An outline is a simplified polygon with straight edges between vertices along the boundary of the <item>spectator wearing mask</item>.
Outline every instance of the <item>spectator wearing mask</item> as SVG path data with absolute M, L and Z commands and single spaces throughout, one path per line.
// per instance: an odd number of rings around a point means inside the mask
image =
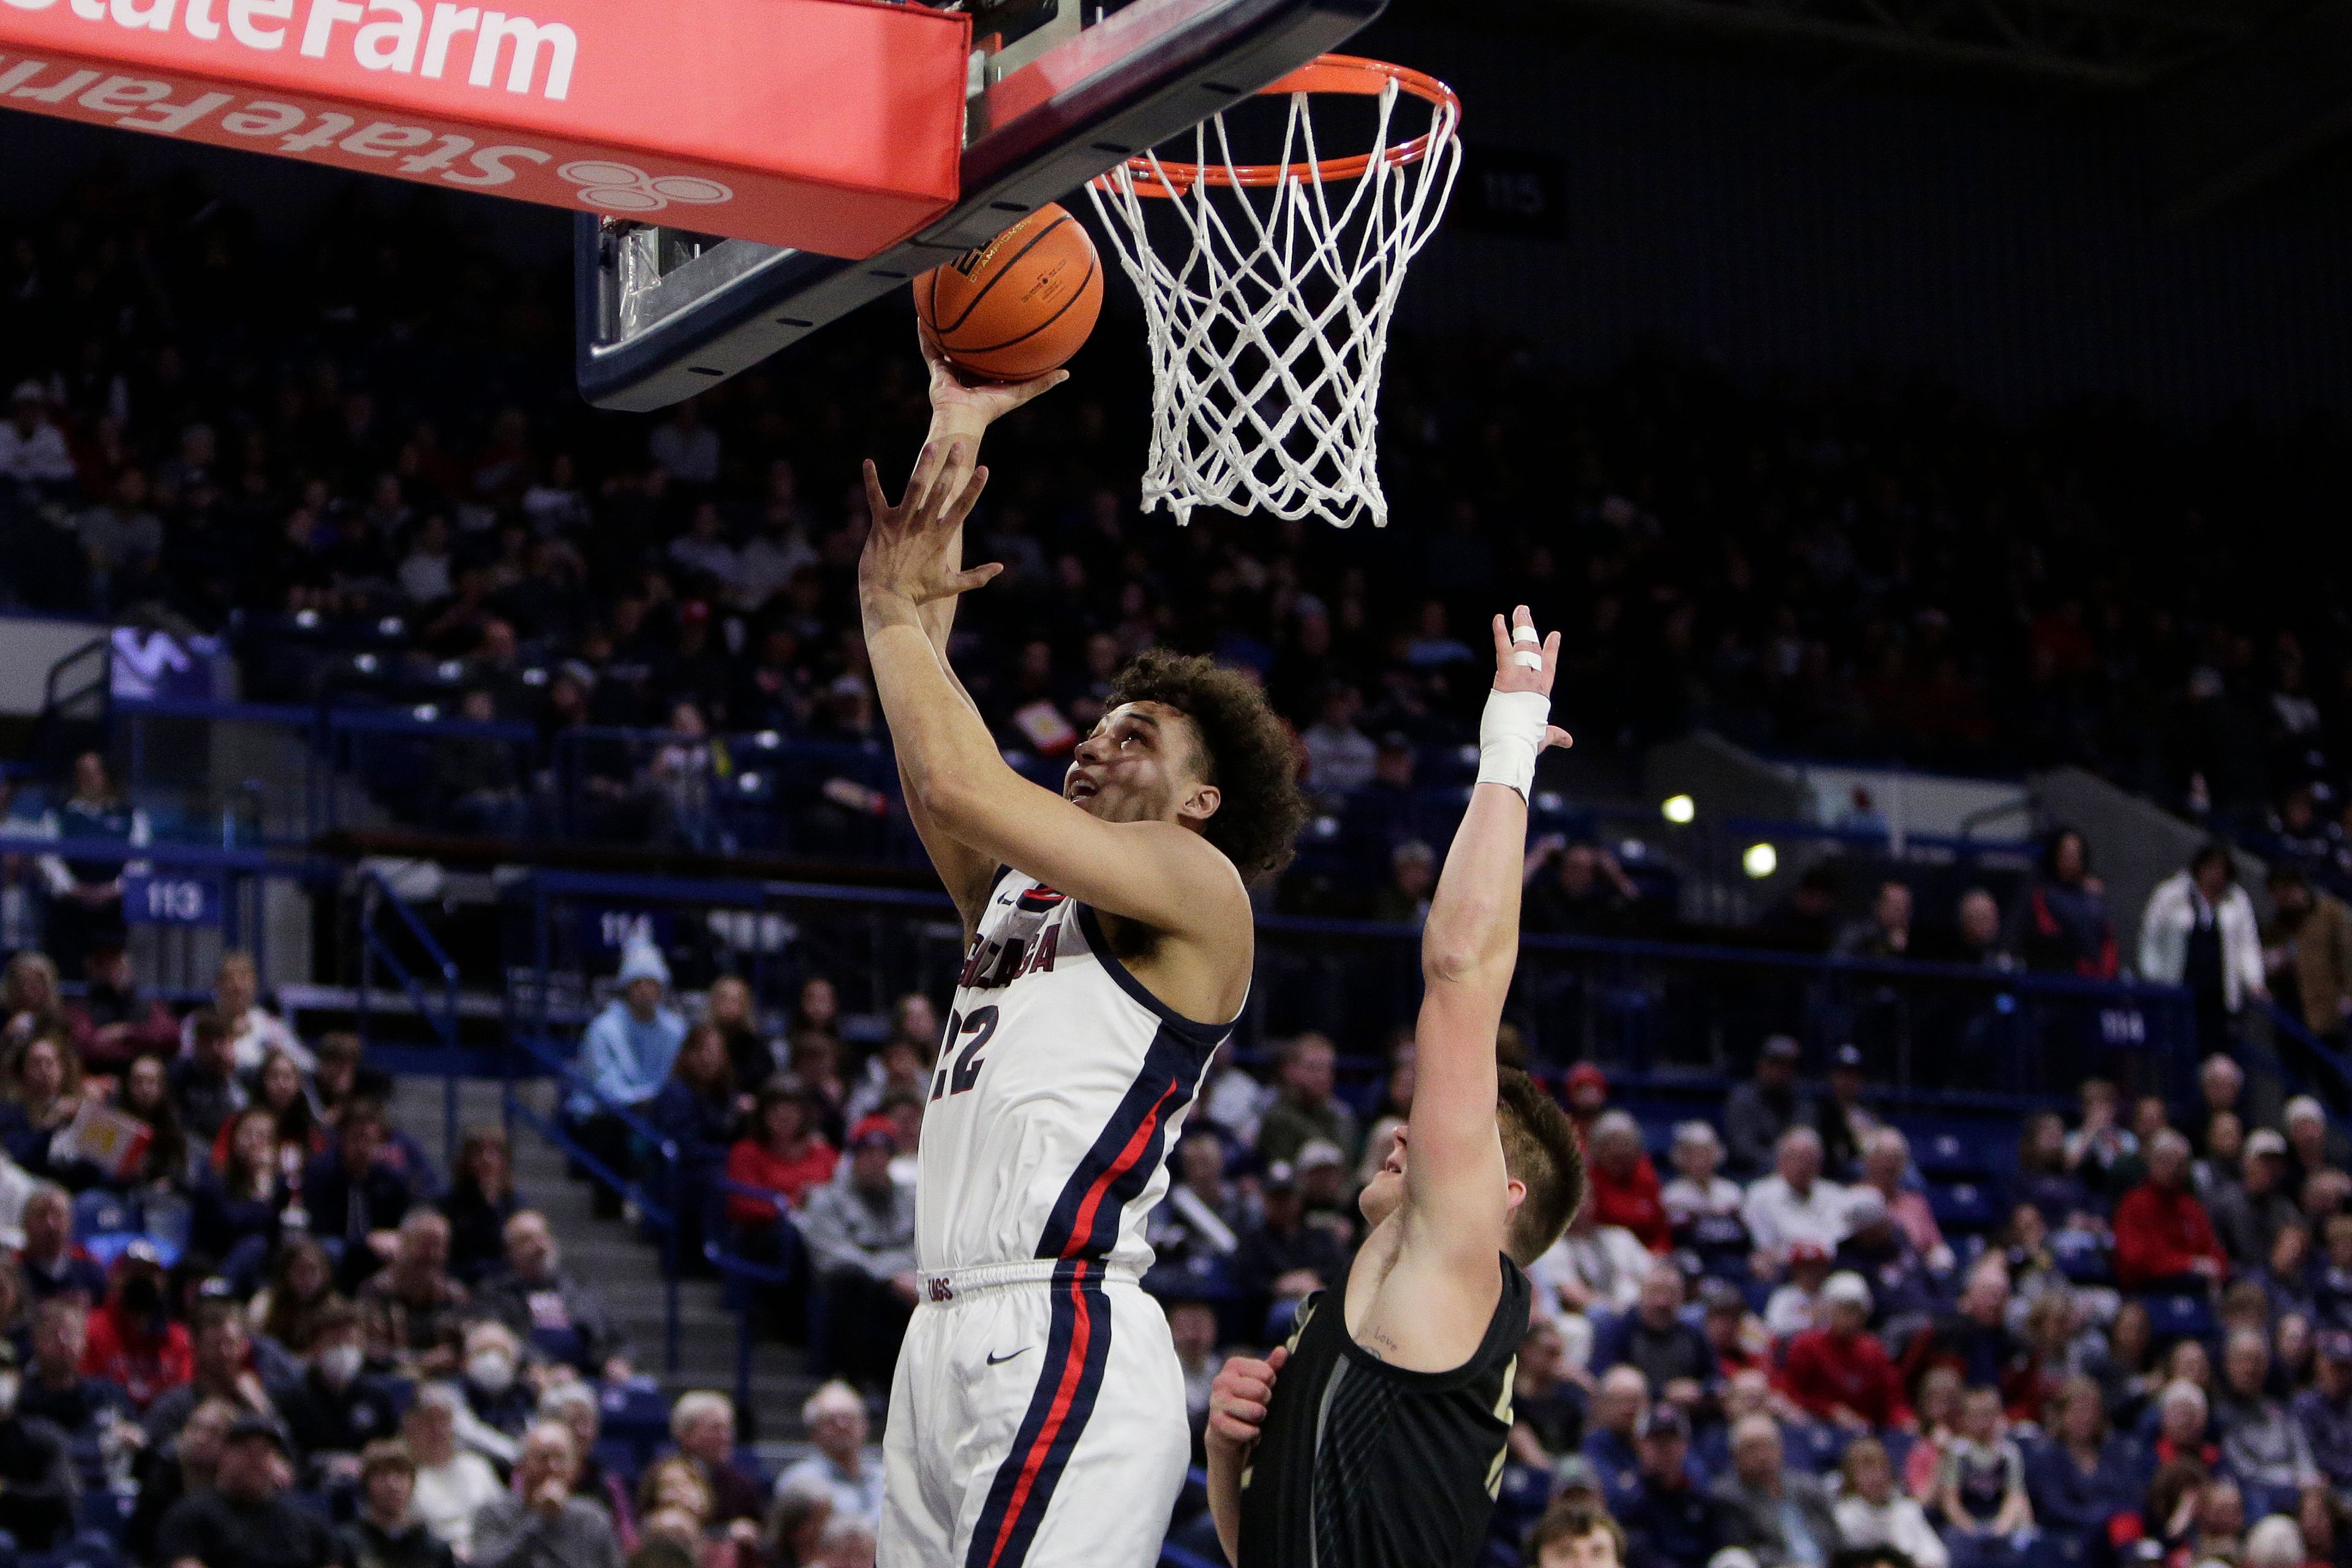
M 2112 980 L 2119 971 L 2116 942 L 2101 880 L 2092 872 L 2087 840 L 2074 828 L 2061 826 L 2045 838 L 2039 869 L 2012 913 L 2007 946 L 2021 955 L 2028 971 Z
M 1793 1127 L 1812 1122 L 1812 1107 L 1797 1087 L 1797 1072 L 1801 1052 L 1797 1041 L 1787 1035 L 1769 1037 L 1761 1047 L 1753 1078 L 1735 1087 L 1727 1100 L 1724 1114 L 1724 1139 L 1731 1176 L 1751 1181 L 1772 1169 L 1780 1138 Z
M 470 1568 L 620 1568 L 624 1555 L 612 1521 L 601 1508 L 572 1494 L 572 1485 L 579 1461 L 570 1427 L 558 1420 L 534 1422 L 525 1435 L 511 1491 L 494 1496 L 482 1505 L 472 1525 Z
M 666 960 L 650 942 L 638 941 L 627 947 L 615 982 L 619 994 L 593 1019 L 582 1038 L 581 1065 L 589 1087 L 573 1091 L 566 1108 L 573 1136 L 612 1171 L 625 1172 L 632 1135 L 617 1112 L 643 1107 L 663 1090 L 688 1031 L 686 1019 L 664 1002 L 671 979 Z M 596 1197 L 597 1212 L 603 1217 L 617 1216 L 621 1204 L 619 1194 L 599 1182 Z
M 2242 1488 L 2248 1507 L 2257 1515 L 2294 1511 L 2303 1489 L 2320 1484 L 2321 1476 L 2300 1425 L 2266 1392 L 2273 1362 L 2268 1338 L 2261 1328 L 2239 1328 L 2228 1333 L 2223 1354 L 2221 1386 L 2211 1406 L 2220 1430 L 2223 1465 Z
M 2197 849 L 2186 868 L 2159 883 L 2151 893 L 2141 920 L 2138 966 L 2143 978 L 2189 987 L 2196 1004 L 2200 1046 L 2208 1050 L 2227 1050 L 2231 1043 L 2233 1020 L 2248 1000 L 2267 1000 L 2269 992 L 2257 923 L 2251 899 L 2236 881 L 2231 849 L 2218 842 L 2210 842 Z
M 1632 1116 L 1619 1110 L 1603 1112 L 1594 1121 L 1587 1143 L 1588 1203 L 1600 1225 L 1622 1226 L 1653 1252 L 1664 1253 L 1672 1245 L 1672 1228 L 1662 1200 L 1659 1178 L 1643 1145 L 1641 1131 Z
M 829 1346 L 837 1363 L 852 1377 L 881 1384 L 888 1380 L 916 1300 L 914 1194 L 889 1173 L 898 1145 L 888 1133 L 869 1130 L 853 1140 L 846 1172 L 812 1195 L 800 1225 L 815 1274 L 824 1284 Z
M 1759 1258 L 1774 1268 L 1785 1264 L 1795 1243 L 1809 1242 L 1832 1254 L 1845 1234 L 1846 1189 L 1822 1177 L 1823 1148 L 1820 1136 L 1810 1127 L 1799 1126 L 1783 1132 L 1776 1147 L 1774 1173 L 1749 1184 L 1742 1214 Z
M 251 1413 L 239 1416 L 223 1439 L 213 1488 L 186 1495 L 160 1521 L 153 1551 L 157 1561 L 176 1565 L 194 1561 L 206 1568 L 330 1568 L 336 1561 L 336 1542 L 326 1522 L 317 1514 L 290 1501 L 285 1495 L 289 1459 L 284 1436 L 269 1418 Z
M 514 1460 L 517 1442 L 536 1414 L 537 1393 L 522 1376 L 522 1348 L 519 1339 L 504 1323 L 486 1319 L 468 1324 L 464 1332 L 462 1372 L 459 1386 L 467 1403 L 466 1417 L 460 1419 L 460 1438 L 504 1465 Z
M 2302 868 L 2284 863 L 2272 867 L 2267 882 L 2274 913 L 2261 933 L 2266 977 L 2273 995 L 2318 1037 L 2340 1050 L 2352 1008 L 2352 910 L 2334 894 L 2316 889 Z
M 1744 1278 L 1753 1245 L 1742 1216 L 1746 1194 L 1738 1184 L 1717 1173 L 1725 1151 L 1712 1125 L 1694 1119 L 1676 1125 L 1670 1154 L 1677 1175 L 1664 1185 L 1660 1194 L 1675 1247 L 1694 1257 L 1704 1274 L 1718 1277 Z
M 1918 1502 L 1897 1488 L 1894 1468 L 1886 1447 L 1874 1437 L 1862 1436 L 1848 1444 L 1842 1460 L 1833 1516 L 1849 1552 L 1893 1551 L 1914 1568 L 1948 1568 L 1949 1554 Z
M 523 1210 L 508 1220 L 505 1233 L 507 1268 L 485 1283 L 475 1303 L 477 1310 L 496 1319 L 548 1361 L 573 1367 L 586 1375 L 617 1382 L 626 1380 L 634 1371 L 628 1353 L 600 1294 L 562 1267 L 562 1255 L 546 1217 L 534 1210 Z
M 1780 1376 L 1780 1389 L 1805 1413 L 1851 1432 L 1877 1431 L 1909 1423 L 1911 1415 L 1895 1366 L 1881 1342 L 1866 1331 L 1873 1303 L 1867 1285 L 1857 1274 L 1843 1272 L 1832 1275 L 1822 1287 L 1819 1326 L 1794 1338 L 1788 1346 Z
M 1937 1487 L 1937 1504 L 1946 1521 L 1954 1568 L 1990 1568 L 2018 1561 L 2032 1543 L 2035 1531 L 2021 1449 L 2005 1431 L 2000 1394 L 1991 1387 L 1973 1387 L 1962 1395 L 1958 1440 L 1947 1450 Z
M 1756 1413 L 1738 1420 L 1730 1434 L 1731 1470 L 1718 1480 L 1711 1493 L 1726 1513 L 1727 1541 L 1749 1552 L 1760 1568 L 1825 1568 L 1844 1545 L 1829 1497 L 1815 1479 L 1785 1466 L 1780 1429 L 1769 1415 Z
M 115 1266 L 108 1299 L 89 1313 L 82 1373 L 121 1387 L 133 1407 L 143 1412 L 160 1394 L 188 1381 L 194 1373 L 194 1355 L 187 1329 L 168 1316 L 163 1268 L 151 1243 L 133 1242 Z
M 779 1500 L 796 1491 L 815 1491 L 830 1499 L 835 1515 L 857 1521 L 869 1531 L 878 1530 L 884 1494 L 884 1477 L 881 1466 L 864 1452 L 869 1424 L 865 1403 L 849 1384 L 835 1380 L 820 1387 L 804 1402 L 801 1415 L 814 1451 L 779 1474 L 775 1489 Z
M 1359 1145 L 1359 1128 L 1354 1111 L 1338 1098 L 1334 1090 L 1336 1053 L 1331 1042 L 1321 1035 L 1307 1034 L 1291 1040 L 1283 1050 L 1279 1070 L 1277 1098 L 1260 1119 L 1256 1147 L 1265 1163 L 1294 1162 L 1307 1143 L 1320 1139 L 1338 1146 L 1345 1159 L 1351 1160 Z
M 365 1373 L 362 1324 L 357 1311 L 340 1300 L 314 1318 L 300 1379 L 279 1394 L 276 1402 L 299 1462 L 299 1475 L 308 1490 L 341 1491 L 362 1483 L 362 1455 L 371 1445 L 394 1436 L 399 1428 L 398 1412 L 391 1388 Z
M 2127 1290 L 2211 1290 L 2227 1274 L 2228 1263 L 2204 1206 L 2189 1185 L 2189 1149 L 2186 1138 L 2168 1128 L 2155 1135 L 2148 1151 L 2146 1179 L 2121 1197 L 2114 1217 L 2116 1274 L 2119 1284 Z
M 1702 1331 L 1681 1317 L 1685 1288 L 1679 1269 L 1670 1259 L 1657 1258 L 1643 1276 L 1635 1309 L 1596 1331 L 1591 1363 L 1596 1373 L 1623 1363 L 1640 1371 L 1661 1400 L 1673 1402 L 1687 1412 L 1695 1411 L 1718 1381 L 1719 1373 L 1714 1353 Z
M 1662 1403 L 1646 1412 L 1636 1427 L 1635 1439 L 1640 1464 L 1637 1478 L 1623 1500 L 1620 1520 L 1625 1532 L 1629 1563 L 1656 1565 L 1660 1568 L 1705 1568 L 1724 1543 L 1720 1505 L 1694 1483 L 1689 1459 L 1691 1433 L 1687 1415 L 1675 1404 Z
M 341 1568 L 454 1568 L 454 1559 L 449 1548 L 415 1514 L 415 1461 L 397 1439 L 382 1439 L 370 1444 L 359 1458 L 359 1516 L 339 1534 Z
M 345 1290 L 355 1289 L 397 1251 L 398 1229 L 415 1197 L 407 1176 L 384 1158 L 389 1129 L 382 1107 L 368 1100 L 353 1100 L 340 1114 L 334 1149 L 310 1159 L 301 1192 L 310 1235 L 321 1241 L 338 1261 L 337 1280 Z

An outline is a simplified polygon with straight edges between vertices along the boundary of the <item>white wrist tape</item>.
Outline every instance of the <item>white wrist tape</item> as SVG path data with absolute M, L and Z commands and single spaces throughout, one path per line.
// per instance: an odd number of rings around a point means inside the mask
M 1543 693 L 1489 691 L 1480 726 L 1480 760 L 1476 782 L 1505 784 L 1527 798 L 1530 795 L 1537 757 L 1543 745 L 1549 724 L 1549 698 Z

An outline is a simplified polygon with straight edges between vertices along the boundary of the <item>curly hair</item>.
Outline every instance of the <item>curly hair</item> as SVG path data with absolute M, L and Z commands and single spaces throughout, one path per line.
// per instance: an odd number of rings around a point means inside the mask
M 1183 714 L 1191 722 L 1205 753 L 1205 781 L 1219 787 L 1222 801 L 1205 825 L 1204 837 L 1234 863 L 1247 882 L 1278 870 L 1291 859 L 1297 836 L 1307 815 L 1307 805 L 1297 785 L 1295 745 L 1287 729 L 1250 679 L 1209 658 L 1154 648 L 1142 651 L 1116 677 L 1109 700 L 1112 707 L 1142 700 L 1163 704 Z

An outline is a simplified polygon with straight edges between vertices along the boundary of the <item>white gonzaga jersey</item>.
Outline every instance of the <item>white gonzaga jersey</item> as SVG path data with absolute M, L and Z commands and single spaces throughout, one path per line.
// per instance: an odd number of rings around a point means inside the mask
M 1095 910 L 1024 874 L 1001 870 L 963 966 L 925 1111 L 918 1186 L 919 1268 L 926 1274 L 1019 1260 L 1080 1259 L 1147 1270 L 1154 1256 L 1145 1238 L 1145 1218 L 1167 1188 L 1166 1161 L 1214 1050 L 1232 1028 L 1182 1018 L 1151 994 L 1110 952 Z

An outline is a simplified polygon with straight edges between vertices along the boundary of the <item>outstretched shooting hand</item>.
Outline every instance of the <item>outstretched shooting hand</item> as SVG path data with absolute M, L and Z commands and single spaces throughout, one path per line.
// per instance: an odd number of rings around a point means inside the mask
M 858 563 L 861 598 L 899 598 L 917 606 L 979 588 L 1003 571 L 1001 563 L 992 563 L 966 569 L 950 552 L 960 550 L 961 530 L 986 484 L 988 469 L 971 466 L 970 444 L 961 439 L 935 439 L 925 444 L 901 500 L 894 505 L 886 500 L 873 460 L 864 463 L 864 475 L 872 525 Z
M 929 399 L 933 412 L 935 431 L 971 436 L 975 453 L 979 436 L 989 425 L 1069 379 L 1069 371 L 1058 369 L 1023 382 L 990 382 L 967 380 L 947 359 L 935 335 L 928 326 L 918 321 L 919 342 L 929 371 Z
M 1520 605 L 1508 618 L 1499 615 L 1493 617 L 1492 627 L 1496 660 L 1496 672 L 1493 690 L 1507 692 L 1528 691 L 1550 696 L 1556 676 L 1561 642 L 1560 633 L 1555 630 L 1538 643 L 1515 639 L 1516 628 L 1534 629 L 1530 609 Z M 1555 724 L 1547 727 L 1542 749 L 1556 746 L 1566 748 L 1573 743 L 1569 732 Z M 1539 665 L 1521 663 L 1518 655 L 1523 650 L 1539 658 Z

